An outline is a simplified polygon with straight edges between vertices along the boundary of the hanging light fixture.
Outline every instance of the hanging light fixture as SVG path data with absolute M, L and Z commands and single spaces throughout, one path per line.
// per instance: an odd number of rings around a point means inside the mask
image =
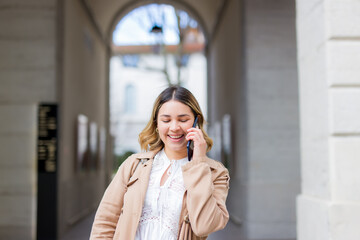
M 163 28 L 162 27 L 157 25 L 158 24 L 154 24 L 150 31 L 150 33 L 152 33 L 159 34 L 160 32 L 160 34 L 163 33 Z

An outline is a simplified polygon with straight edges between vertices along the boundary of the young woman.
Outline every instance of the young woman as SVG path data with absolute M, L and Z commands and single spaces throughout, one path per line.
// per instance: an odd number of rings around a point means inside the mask
M 227 197 L 229 185 L 229 175 L 227 169 L 219 162 L 208 158 L 205 153 L 211 148 L 213 143 L 204 130 L 204 118 L 197 101 L 188 89 L 177 86 L 171 86 L 164 90 L 158 97 L 155 102 L 150 120 L 145 128 L 139 135 L 139 140 L 141 147 L 145 152 L 130 156 L 120 167 L 116 175 L 105 192 L 96 214 L 91 233 L 90 239 L 147 240 L 206 239 L 209 234 L 225 227 L 228 221 L 229 216 L 225 203 Z M 189 162 L 187 151 L 187 144 L 190 139 L 194 144 L 193 156 Z M 192 127 L 196 117 L 198 118 L 197 127 Z

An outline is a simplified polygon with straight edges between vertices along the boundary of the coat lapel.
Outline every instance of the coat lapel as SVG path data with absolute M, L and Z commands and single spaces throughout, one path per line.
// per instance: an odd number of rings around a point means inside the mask
M 140 192 L 140 204 L 139 209 L 143 210 L 142 209 L 144 202 L 149 182 L 150 175 L 154 157 L 158 151 L 152 151 L 144 153 L 143 153 L 136 157 L 141 161 L 140 164 L 139 178 Z M 147 161 L 145 160 L 145 161 L 142 159 L 148 159 Z
M 132 203 L 133 206 L 132 209 L 136 209 L 132 218 L 131 219 L 132 224 L 128 225 L 135 227 L 131 231 L 131 235 L 126 239 L 134 239 L 136 232 L 140 219 L 145 198 L 150 176 L 153 159 L 157 152 L 144 152 L 146 153 L 141 153 L 136 156 L 137 161 L 134 163 L 136 168 L 132 177 L 134 181 L 138 181 L 138 184 L 136 184 L 136 191 L 135 189 L 136 196 L 134 196 Z
M 142 210 L 142 205 L 143 207 L 145 197 L 149 182 L 150 176 L 153 161 L 153 157 L 146 162 L 147 163 L 141 164 L 143 165 L 141 169 L 141 175 L 139 179 L 140 181 L 140 187 L 141 199 L 140 197 L 141 208 Z

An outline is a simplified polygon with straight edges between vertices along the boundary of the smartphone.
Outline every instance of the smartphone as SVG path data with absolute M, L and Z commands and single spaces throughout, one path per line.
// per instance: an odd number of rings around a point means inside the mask
M 187 144 L 187 150 L 188 156 L 188 160 L 191 161 L 193 153 L 194 145 L 193 141 L 191 140 L 189 140 Z M 192 127 L 195 128 L 197 126 L 198 116 L 196 116 Z

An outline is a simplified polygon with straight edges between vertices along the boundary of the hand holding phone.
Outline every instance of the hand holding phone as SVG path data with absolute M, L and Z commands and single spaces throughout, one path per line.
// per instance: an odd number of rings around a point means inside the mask
M 189 140 L 187 144 L 188 160 L 191 161 L 193 154 L 194 144 L 192 140 Z M 192 127 L 195 128 L 197 126 L 198 116 L 196 116 Z

